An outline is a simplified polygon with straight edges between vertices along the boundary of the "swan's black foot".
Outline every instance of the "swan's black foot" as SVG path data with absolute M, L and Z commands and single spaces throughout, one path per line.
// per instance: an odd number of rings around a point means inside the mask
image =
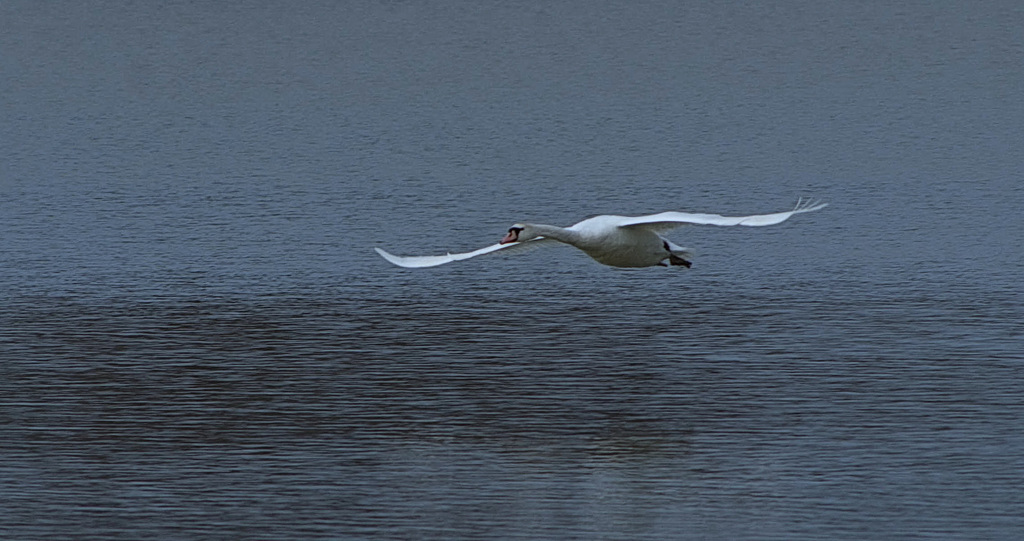
M 689 269 L 692 265 L 692 262 L 677 256 L 674 254 L 669 254 L 669 263 L 672 265 L 680 266 L 684 266 Z

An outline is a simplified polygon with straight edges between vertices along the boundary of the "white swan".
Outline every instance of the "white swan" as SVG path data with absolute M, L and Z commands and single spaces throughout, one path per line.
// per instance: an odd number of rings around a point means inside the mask
M 671 212 L 635 217 L 605 215 L 589 218 L 567 228 L 538 224 L 516 223 L 499 243 L 470 252 L 435 256 L 397 256 L 375 247 L 376 252 L 393 264 L 408 268 L 431 267 L 501 251 L 507 253 L 530 247 L 560 242 L 574 246 L 602 264 L 618 267 L 640 267 L 678 265 L 690 267 L 693 254 L 689 249 L 676 245 L 659 234 L 686 224 L 729 226 L 764 226 L 778 224 L 797 214 L 819 210 L 828 204 L 800 199 L 793 210 L 779 213 L 738 217 L 727 217 L 719 215 Z

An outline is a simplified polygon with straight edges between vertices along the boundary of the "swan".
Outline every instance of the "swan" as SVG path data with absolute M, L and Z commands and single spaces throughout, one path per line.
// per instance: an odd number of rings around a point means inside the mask
M 681 247 L 661 236 L 665 232 L 687 224 L 727 226 L 766 226 L 780 223 L 797 214 L 815 211 L 825 207 L 826 203 L 801 198 L 793 210 L 769 214 L 736 217 L 670 211 L 651 215 L 633 217 L 612 215 L 603 215 L 589 218 L 566 228 L 542 224 L 518 223 L 512 225 L 499 243 L 470 252 L 432 256 L 396 256 L 380 248 L 374 248 L 384 259 L 400 267 L 413 268 L 431 267 L 497 252 L 509 253 L 532 247 L 557 243 L 569 244 L 581 250 L 599 263 L 615 267 L 683 266 L 689 268 L 693 254 L 692 249 Z

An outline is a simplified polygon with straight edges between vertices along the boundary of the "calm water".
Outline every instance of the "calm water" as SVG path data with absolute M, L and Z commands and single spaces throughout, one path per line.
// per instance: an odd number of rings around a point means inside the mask
M 1023 10 L 1014 2 L 883 5 L 828 1 L 797 7 L 755 4 L 386 2 L 96 3 L 1 1 L 0 29 L 0 538 L 793 539 L 1018 539 L 1024 536 L 1024 224 Z M 698 251 L 694 268 L 626 271 L 602 267 L 572 249 L 554 249 L 416 271 L 391 266 L 372 253 L 375 245 L 408 255 L 470 249 L 493 243 L 516 220 L 568 224 L 594 214 L 687 210 L 737 214 L 781 211 L 808 194 L 832 202 L 829 208 L 768 229 L 687 228 L 671 238 Z

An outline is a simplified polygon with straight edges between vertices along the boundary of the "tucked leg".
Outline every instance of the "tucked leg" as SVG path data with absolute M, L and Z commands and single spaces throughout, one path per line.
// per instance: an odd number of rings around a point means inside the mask
M 692 262 L 677 256 L 674 254 L 669 254 L 669 261 L 671 265 L 682 266 L 689 268 L 692 266 Z

